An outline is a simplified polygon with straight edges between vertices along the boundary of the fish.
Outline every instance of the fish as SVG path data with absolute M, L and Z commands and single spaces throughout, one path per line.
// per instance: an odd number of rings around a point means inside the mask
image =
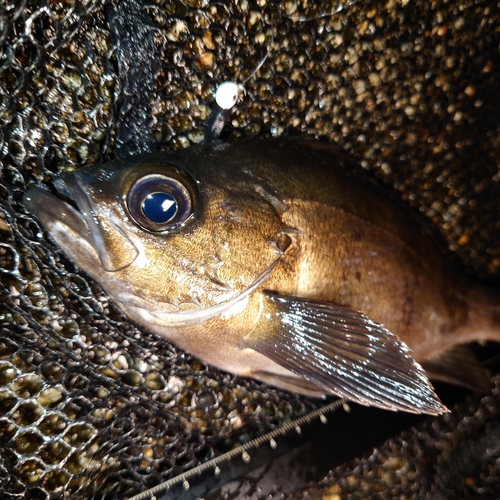
M 387 190 L 353 174 L 353 160 L 332 145 L 311 139 L 222 141 L 89 166 L 61 176 L 54 182 L 53 190 L 34 186 L 25 193 L 24 203 L 64 253 L 108 293 L 128 318 L 209 364 L 238 376 L 251 377 L 277 388 L 312 397 L 338 396 L 359 404 L 391 410 L 438 415 L 448 411 L 435 392 L 429 378 L 460 384 L 478 391 L 488 390 L 491 381 L 466 344 L 473 341 L 500 340 L 499 294 L 473 282 L 451 264 L 426 223 Z

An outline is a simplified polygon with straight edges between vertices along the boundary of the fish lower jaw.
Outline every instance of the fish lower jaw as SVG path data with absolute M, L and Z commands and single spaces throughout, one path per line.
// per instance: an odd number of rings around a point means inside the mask
M 208 308 L 179 311 L 176 312 L 160 310 L 157 303 L 149 308 L 147 302 L 143 305 L 128 305 L 126 300 L 116 300 L 124 312 L 135 321 L 154 331 L 158 331 L 164 336 L 166 329 L 168 331 L 191 326 L 199 325 L 218 315 L 225 319 L 240 312 L 246 307 L 248 300 L 248 295 L 244 292 L 231 300 Z
M 134 320 L 155 331 L 161 326 L 163 330 L 171 328 L 172 329 L 190 326 L 199 325 L 216 316 L 220 316 L 223 320 L 228 319 L 244 310 L 248 302 L 249 296 L 265 283 L 279 260 L 276 260 L 245 290 L 227 301 L 206 308 L 183 311 L 165 311 L 161 309 L 161 304 L 153 303 L 133 297 L 115 296 L 115 300 L 119 303 L 123 311 Z

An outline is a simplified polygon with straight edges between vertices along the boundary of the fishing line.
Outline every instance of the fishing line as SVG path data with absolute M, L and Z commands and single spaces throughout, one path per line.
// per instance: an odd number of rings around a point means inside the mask
M 146 491 L 129 498 L 128 500 L 167 500 L 171 498 L 182 499 L 189 493 L 189 498 L 198 498 L 199 494 L 206 493 L 234 479 L 243 473 L 253 470 L 290 449 L 295 447 L 311 438 L 303 433 L 304 425 L 310 425 L 317 419 L 324 425 L 328 424 L 327 414 L 343 408 L 346 413 L 350 413 L 350 408 L 344 399 L 339 399 L 319 409 L 313 411 L 268 433 L 204 463 L 179 475 Z M 291 433 L 295 439 L 293 445 L 280 444 L 279 449 L 277 440 L 290 435 Z M 265 459 L 256 456 L 256 451 L 266 444 L 270 447 L 265 450 Z M 203 493 L 195 486 L 203 481 Z M 175 493 L 175 496 L 167 496 L 169 492 Z M 232 464 L 238 459 L 239 464 Z M 176 492 L 171 491 L 177 487 Z M 183 491 L 185 495 L 181 497 Z
M 230 81 L 226 81 L 217 86 L 215 93 L 215 105 L 205 127 L 205 143 L 211 143 L 218 140 L 224 128 L 228 123 L 232 109 L 246 93 L 245 84 L 254 77 L 266 61 L 271 53 L 274 42 L 274 26 L 271 24 L 271 41 L 267 45 L 267 50 L 250 75 L 241 83 Z M 288 18 L 294 22 L 303 22 L 305 23 L 332 16 L 348 8 L 357 3 L 357 0 L 353 0 L 344 5 L 339 5 L 330 12 L 321 14 L 315 17 L 310 18 L 305 16 L 288 16 Z

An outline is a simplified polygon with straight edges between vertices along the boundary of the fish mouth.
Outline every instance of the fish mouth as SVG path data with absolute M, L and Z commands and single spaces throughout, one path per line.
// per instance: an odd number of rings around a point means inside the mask
M 60 225 L 65 226 L 80 236 L 89 245 L 94 247 L 93 241 L 87 224 L 81 213 L 68 203 L 65 202 L 47 190 L 40 188 L 30 188 L 24 195 L 23 202 L 27 209 L 39 219 L 51 235 L 54 230 L 58 230 Z
M 89 184 L 85 175 L 79 172 L 75 172 L 63 178 L 56 179 L 53 185 L 59 197 L 44 189 L 34 188 L 27 191 L 24 197 L 24 204 L 40 221 L 61 248 L 84 270 L 87 266 L 80 262 L 91 259 L 91 255 L 82 255 L 91 252 L 94 257 L 92 266 L 99 265 L 106 271 L 111 272 L 119 271 L 132 264 L 140 253 L 134 244 L 113 220 L 109 217 L 104 217 L 95 210 L 91 197 L 87 192 Z

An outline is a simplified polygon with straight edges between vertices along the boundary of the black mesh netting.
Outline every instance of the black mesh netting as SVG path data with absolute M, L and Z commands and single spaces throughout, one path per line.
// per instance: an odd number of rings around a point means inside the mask
M 500 494 L 500 467 L 498 463 L 500 455 L 500 378 L 496 378 L 494 393 L 483 398 L 471 396 L 452 408 L 452 413 L 437 419 L 428 419 L 403 432 L 399 436 L 388 439 L 383 445 L 366 452 L 361 456 L 331 470 L 322 481 L 307 486 L 304 490 L 288 496 L 287 500 L 351 500 L 396 498 L 417 500 L 486 499 L 498 499 Z M 376 433 L 376 424 L 371 427 Z M 325 446 L 335 446 L 334 442 Z
M 175 475 L 314 408 L 318 403 L 212 370 L 158 338 L 128 323 L 97 285 L 81 273 L 49 240 L 21 203 L 24 190 L 36 183 L 50 183 L 58 173 L 103 160 L 167 147 L 180 148 L 203 139 L 203 125 L 213 105 L 213 90 L 224 80 L 246 81 L 267 52 L 265 63 L 245 84 L 247 93 L 232 114 L 227 134 L 231 137 L 298 134 L 335 142 L 398 190 L 443 232 L 451 248 L 475 274 L 497 283 L 500 270 L 500 114 L 499 83 L 500 6 L 492 1 L 449 0 L 334 1 L 330 2 L 246 0 L 211 2 L 204 0 L 66 0 L 8 1 L 0 4 L 0 285 L 0 491 L 3 499 L 94 498 L 124 498 Z M 463 472 L 474 458 L 474 441 L 482 451 L 491 435 L 498 440 L 498 412 L 465 408 L 461 417 L 429 420 L 428 428 L 412 431 L 386 445 L 395 462 L 389 465 L 376 454 L 366 458 L 350 472 L 348 468 L 334 471 L 339 481 L 379 479 L 388 466 L 405 475 L 404 462 L 418 456 L 449 472 L 448 456 L 458 456 Z M 419 489 L 398 490 L 398 495 L 416 498 L 424 491 L 444 492 L 435 473 L 424 475 Z M 487 447 L 491 452 L 479 474 L 498 476 L 498 446 Z M 479 434 L 461 446 L 459 428 L 467 417 Z M 378 480 L 376 493 L 385 499 L 393 491 Z M 481 494 L 473 475 L 465 495 Z M 490 481 L 488 494 L 498 493 L 498 479 Z M 498 409 L 498 394 L 488 401 Z M 347 490 L 327 491 L 332 498 Z

